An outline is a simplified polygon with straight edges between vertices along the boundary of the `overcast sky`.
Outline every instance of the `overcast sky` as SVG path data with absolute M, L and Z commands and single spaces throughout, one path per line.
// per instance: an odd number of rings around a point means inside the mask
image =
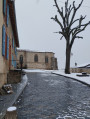
M 17 23 L 19 38 L 20 44 L 20 48 L 23 49 L 27 49 L 35 51 L 41 51 L 54 52 L 56 57 L 57 57 L 59 68 L 63 68 L 65 65 L 65 39 L 60 40 L 60 35 L 58 34 L 52 33 L 59 30 L 59 26 L 53 21 L 50 18 L 55 16 L 55 14 L 58 14 L 55 7 L 53 7 L 54 3 L 53 0 L 15 0 L 16 12 Z M 81 39 L 76 39 L 72 48 L 72 52 L 73 54 L 71 57 L 71 66 L 74 66 L 75 62 L 77 62 L 77 64 L 83 64 L 89 62 L 90 62 L 90 24 L 82 34 L 81 35 L 85 38 Z M 84 0 L 82 7 L 81 7 L 76 16 L 77 19 L 80 15 L 87 15 L 85 22 L 86 20 L 86 22 L 90 20 L 90 0 Z M 58 2 L 61 7 L 64 6 L 64 1 L 66 0 L 58 0 Z M 82 0 L 77 0 L 76 3 L 77 4 Z M 74 0 L 69 0 L 69 2 L 72 2 Z

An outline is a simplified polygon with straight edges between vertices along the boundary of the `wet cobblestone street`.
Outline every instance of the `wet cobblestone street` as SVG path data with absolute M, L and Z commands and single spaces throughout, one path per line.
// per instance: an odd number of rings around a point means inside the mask
M 16 104 L 18 108 L 18 119 L 90 119 L 90 87 L 87 86 L 71 79 L 66 78 L 61 76 L 53 75 L 55 74 L 45 73 L 27 73 L 29 81 L 28 84 L 22 94 L 17 101 Z

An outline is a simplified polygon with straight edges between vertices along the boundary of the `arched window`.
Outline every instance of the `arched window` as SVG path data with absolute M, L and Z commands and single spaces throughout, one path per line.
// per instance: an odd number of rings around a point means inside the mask
M 45 63 L 48 63 L 48 56 L 45 56 Z
M 23 55 L 20 55 L 19 59 L 20 63 L 23 63 Z
M 37 62 L 38 62 L 38 57 L 37 53 L 34 57 L 34 61 Z

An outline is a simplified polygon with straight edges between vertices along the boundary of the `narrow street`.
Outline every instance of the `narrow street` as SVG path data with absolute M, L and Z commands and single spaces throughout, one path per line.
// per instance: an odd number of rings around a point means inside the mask
M 28 84 L 22 94 L 17 101 L 16 104 L 18 108 L 18 119 L 90 119 L 90 87 L 89 87 L 71 79 L 66 78 L 61 76 L 53 75 L 55 74 L 45 73 L 36 73 L 32 72 L 34 73 L 28 73 L 28 77 L 29 81 Z M 69 118 L 66 118 L 67 117 Z

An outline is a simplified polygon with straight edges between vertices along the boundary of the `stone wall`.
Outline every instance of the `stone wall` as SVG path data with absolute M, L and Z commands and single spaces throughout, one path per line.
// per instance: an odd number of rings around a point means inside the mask
M 89 74 L 90 74 L 90 68 L 72 68 L 69 70 L 73 73 L 80 73 L 85 72 Z
M 19 83 L 21 80 L 21 74 L 20 70 L 10 70 L 7 76 L 7 82 L 8 84 Z
M 7 73 L 0 73 L 0 89 L 1 89 L 3 85 L 7 83 Z
M 0 87 L 2 87 L 7 81 L 7 74 L 9 71 L 9 69 L 14 69 L 12 70 L 17 69 L 13 66 L 15 65 L 12 65 L 12 54 L 14 56 L 14 60 L 16 60 L 16 56 L 15 52 L 16 44 L 14 39 L 14 46 L 15 46 L 13 49 L 12 44 L 12 40 L 14 37 L 14 32 L 12 28 L 11 20 L 10 13 L 9 16 L 8 22 L 9 20 L 8 24 L 9 23 L 7 26 L 7 21 L 6 17 L 7 19 L 7 14 L 4 15 L 3 12 L 3 1 L 5 0 L 0 0 Z M 5 28 L 5 53 L 3 56 L 2 51 L 2 36 L 3 32 L 2 29 L 4 24 Z M 9 39 L 9 51 L 10 51 L 12 52 L 9 52 L 8 59 L 7 56 L 7 35 Z M 6 14 L 7 12 L 7 7 L 6 9 Z M 8 4 L 8 2 L 5 3 Z M 11 47 L 11 50 L 10 49 Z

